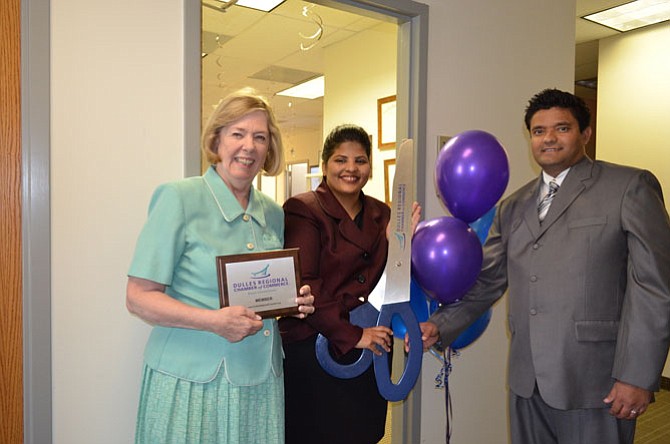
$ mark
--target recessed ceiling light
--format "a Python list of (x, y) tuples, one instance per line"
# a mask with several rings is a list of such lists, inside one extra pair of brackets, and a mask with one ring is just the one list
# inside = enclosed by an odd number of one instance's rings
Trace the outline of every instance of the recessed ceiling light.
[[(242, 6), (266, 12), (269, 12), (286, 0), (239, 0), (234, 3), (235, 5)], [(231, 2), (231, 0), (218, 0), (226, 4)]]
[(650, 25), (670, 20), (670, 0), (637, 0), (596, 13), (584, 16), (582, 18), (622, 32), (628, 31)]
[(276, 93), (276, 95), (312, 99), (324, 96), (325, 79), (323, 75), (310, 80)]

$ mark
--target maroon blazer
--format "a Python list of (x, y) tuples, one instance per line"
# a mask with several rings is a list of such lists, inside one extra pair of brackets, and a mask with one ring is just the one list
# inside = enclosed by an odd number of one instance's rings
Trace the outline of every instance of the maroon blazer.
[(328, 339), (336, 354), (342, 355), (353, 349), (362, 336), (362, 328), (349, 323), (349, 311), (363, 304), (382, 275), (386, 260), (388, 247), (386, 228), (390, 218), (390, 208), (378, 200), (361, 193), (363, 202), (363, 221), (360, 229), (349, 216), (323, 180), (316, 191), (299, 194), (284, 203), (285, 219), (285, 248), (300, 247), (301, 283), (310, 285), (315, 299), (315, 313), (304, 320), (289, 317), (280, 319), (279, 325), (283, 341), (287, 343), (303, 340), (320, 333)]

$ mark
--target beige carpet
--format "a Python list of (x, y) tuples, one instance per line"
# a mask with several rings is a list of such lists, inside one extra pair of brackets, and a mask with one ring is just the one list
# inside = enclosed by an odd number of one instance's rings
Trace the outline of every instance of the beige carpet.
[(392, 423), (391, 414), (392, 406), (390, 402), (388, 405), (387, 413), (387, 417), (385, 427), (385, 434), (383, 438), (377, 443), (379, 444), (391, 444), (391, 437)]
[(640, 417), (637, 422), (636, 436), (634, 442), (636, 444), (670, 444), (670, 391), (666, 390), (661, 390), (656, 396), (656, 402), (652, 403), (645, 414)]

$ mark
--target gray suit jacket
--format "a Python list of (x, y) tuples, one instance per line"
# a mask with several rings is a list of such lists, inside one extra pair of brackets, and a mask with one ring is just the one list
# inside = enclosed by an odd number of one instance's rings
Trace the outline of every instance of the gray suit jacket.
[(462, 300), (442, 308), (429, 319), (438, 326), (442, 343), (447, 345), (509, 289), (509, 327), (511, 334), (509, 362), (509, 384), (512, 391), (521, 397), (530, 397), (536, 383), (545, 402), (557, 409), (598, 408), (616, 380), (654, 391), (658, 390), (659, 381), (670, 343), (670, 224), (658, 181), (650, 172), (585, 158), (570, 169), (541, 226), (538, 220), (537, 207), (540, 178), (531, 181), (500, 204), (484, 248), (484, 262), (478, 281)]

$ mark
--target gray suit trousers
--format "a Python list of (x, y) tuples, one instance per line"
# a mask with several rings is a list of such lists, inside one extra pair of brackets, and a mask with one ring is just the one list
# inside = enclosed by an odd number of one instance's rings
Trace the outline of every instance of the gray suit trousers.
[(619, 419), (609, 414), (609, 407), (584, 409), (564, 410), (555, 409), (546, 404), (542, 398), (536, 386), (531, 398), (524, 398), (515, 394), (510, 390), (509, 397), (511, 436), (511, 444), (633, 444), (636, 420)]

